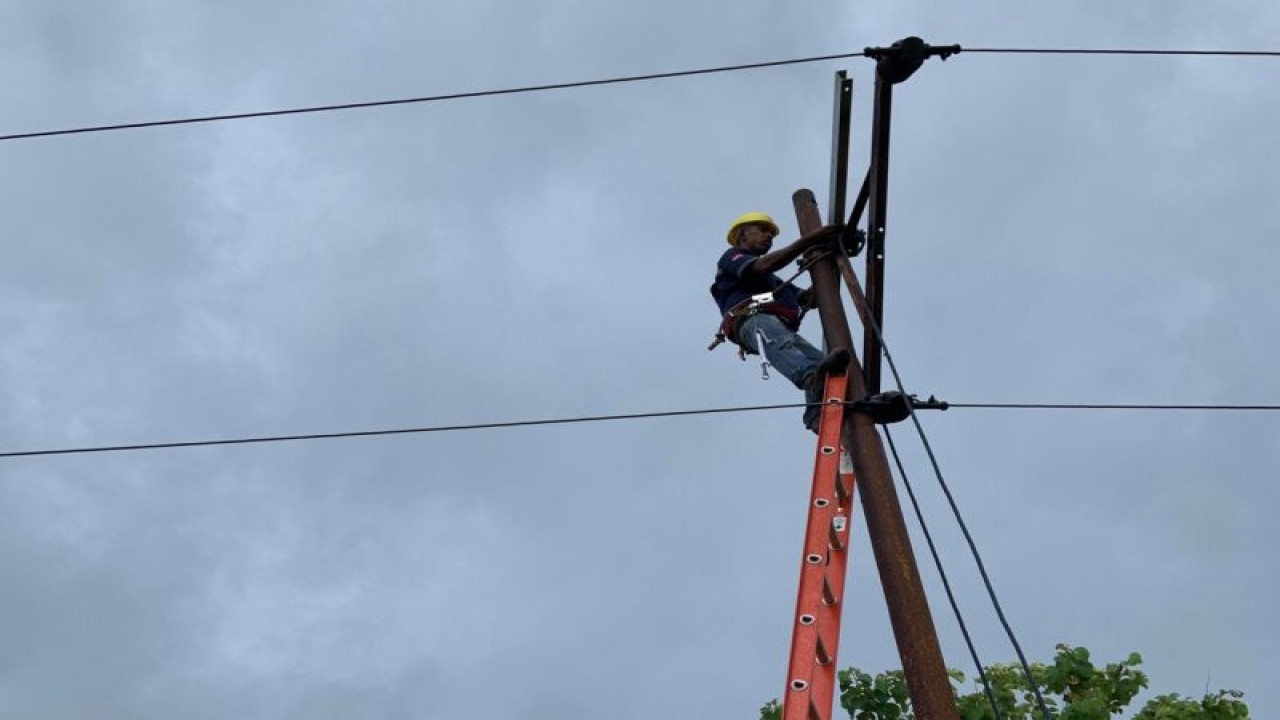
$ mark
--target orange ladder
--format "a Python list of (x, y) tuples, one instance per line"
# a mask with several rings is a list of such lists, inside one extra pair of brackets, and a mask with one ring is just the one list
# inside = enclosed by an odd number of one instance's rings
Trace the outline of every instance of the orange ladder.
[(787, 678), (787, 688), (783, 698), (782, 720), (830, 720), (836, 676), (836, 663), (847, 562), (848, 539), (854, 489), (854, 478), (851, 460), (841, 448), (840, 436), (845, 414), (847, 375), (830, 375), (825, 381), (810, 502), (802, 559)]

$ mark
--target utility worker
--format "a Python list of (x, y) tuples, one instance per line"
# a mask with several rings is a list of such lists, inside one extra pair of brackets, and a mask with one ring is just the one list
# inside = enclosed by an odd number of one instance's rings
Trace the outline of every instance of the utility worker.
[[(743, 354), (763, 354), (767, 361), (805, 393), (807, 405), (803, 418), (804, 426), (816, 433), (821, 407), (823, 382), (828, 372), (844, 373), (849, 363), (849, 352), (843, 348), (826, 356), (797, 333), (804, 309), (812, 307), (812, 291), (797, 289), (774, 274), (815, 246), (838, 242), (841, 226), (827, 226), (772, 252), (773, 241), (780, 231), (773, 219), (763, 212), (750, 212), (737, 217), (730, 226), (726, 236), (730, 248), (721, 256), (711, 292), (724, 319), (717, 339), (726, 338), (738, 345)], [(770, 292), (771, 298), (752, 298)]]

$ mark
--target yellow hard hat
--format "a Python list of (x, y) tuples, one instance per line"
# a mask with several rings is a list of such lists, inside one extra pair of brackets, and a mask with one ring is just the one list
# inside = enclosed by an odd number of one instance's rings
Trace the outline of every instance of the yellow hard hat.
[(727, 240), (730, 245), (735, 245), (735, 241), (734, 236), (738, 228), (744, 225), (756, 223), (767, 224), (775, 235), (780, 234), (780, 230), (770, 215), (762, 212), (748, 212), (735, 219), (731, 225), (727, 233)]

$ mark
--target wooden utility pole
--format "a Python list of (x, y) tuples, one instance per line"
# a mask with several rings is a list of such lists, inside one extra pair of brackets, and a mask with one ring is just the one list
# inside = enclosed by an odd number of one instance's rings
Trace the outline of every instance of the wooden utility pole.
[[(923, 720), (959, 720), (955, 700), (897, 496), (884, 447), (873, 420), (863, 412), (846, 413), (841, 439), (852, 459), (869, 534), (915, 715)], [(813, 262), (810, 275), (829, 352), (844, 347), (852, 356), (846, 400), (863, 401), (867, 394), (861, 366), (852, 345), (851, 332), (840, 296), (837, 263), (830, 254)], [(804, 189), (793, 194), (793, 204), (801, 235), (811, 233), (824, 225), (812, 191)]]
[[(835, 371), (825, 381), (815, 469), (789, 666), (789, 690), (782, 715), (789, 720), (825, 720), (830, 717), (833, 674), (843, 601), (849, 503), (856, 481), (914, 713), (920, 720), (959, 720), (958, 711), (884, 449), (876, 424), (902, 421), (919, 408), (946, 409), (931, 400), (921, 405), (902, 392), (880, 393), (880, 367), (889, 129), (892, 86), (909, 78), (929, 57), (945, 58), (960, 51), (959, 45), (936, 47), (910, 36), (886, 48), (867, 48), (864, 54), (877, 60), (870, 167), (836, 247), (816, 248), (806, 253), (802, 266), (808, 268), (823, 329), (827, 352), (847, 351), (850, 362), (845, 375)], [(843, 71), (836, 74), (831, 173), (830, 224), (843, 222), (852, 102), (852, 82)], [(823, 224), (813, 192), (804, 188), (793, 194), (793, 205), (802, 237), (818, 232)], [(868, 204), (872, 205), (866, 239), (868, 287), (865, 295), (844, 254), (856, 255), (860, 248), (857, 226)], [(842, 274), (864, 327), (864, 369), (855, 350), (838, 286)], [(850, 456), (852, 474), (842, 460), (838, 480), (833, 457), (841, 448)], [(832, 495), (840, 499), (832, 515)], [(829, 524), (830, 539), (822, 537)]]

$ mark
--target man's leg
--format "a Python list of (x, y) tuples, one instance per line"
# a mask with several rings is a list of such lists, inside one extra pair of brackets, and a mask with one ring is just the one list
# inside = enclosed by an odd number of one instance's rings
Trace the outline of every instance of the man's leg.
[(806, 408), (804, 415), (805, 426), (814, 429), (821, 409), (815, 404), (822, 401), (822, 386), (815, 378), (817, 369), (824, 359), (824, 354), (801, 336), (789, 329), (776, 316), (760, 313), (744, 319), (738, 329), (739, 339), (752, 351), (763, 354), (772, 365), (799, 389), (805, 391), (806, 401), (810, 406)]
[(804, 418), (805, 427), (817, 433), (821, 410), (819, 403), (825, 401), (824, 392), (826, 376), (831, 373), (842, 374), (847, 371), (851, 356), (849, 351), (842, 348), (827, 354), (814, 373), (809, 376), (805, 384), (806, 401), (808, 405)]

